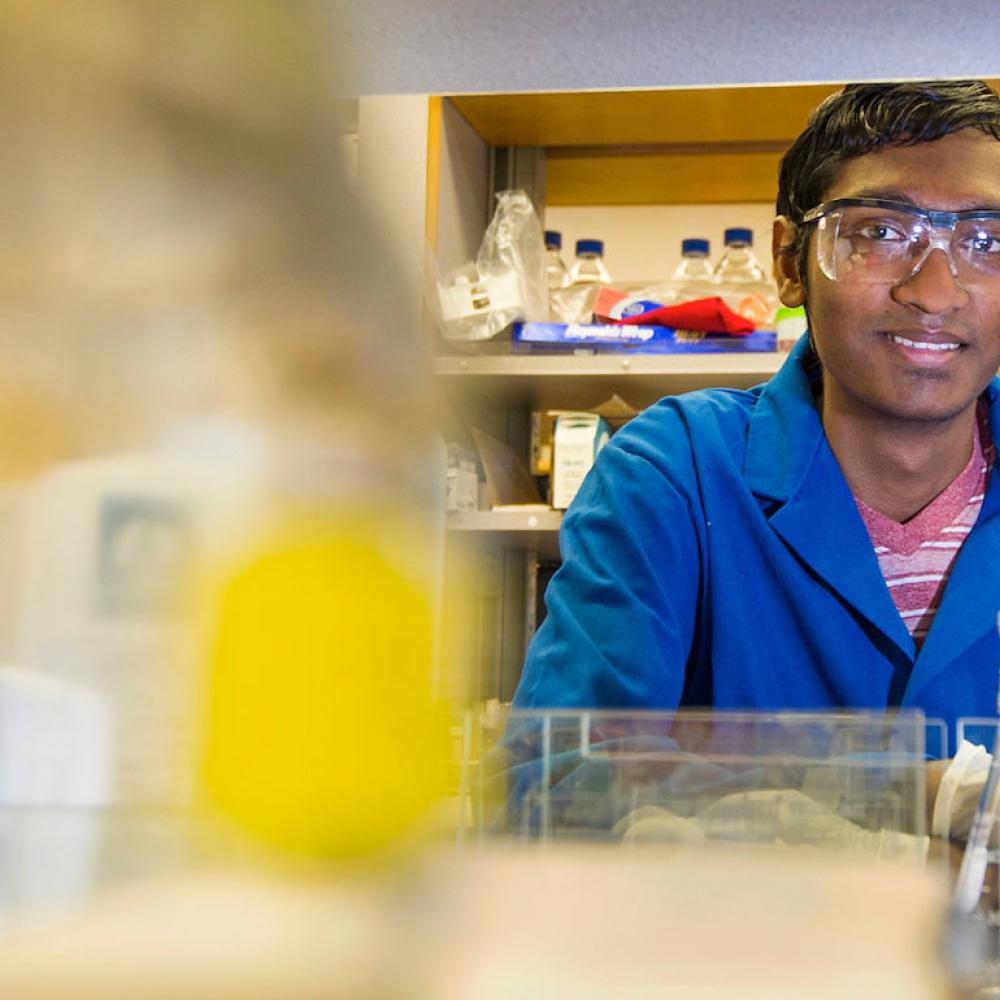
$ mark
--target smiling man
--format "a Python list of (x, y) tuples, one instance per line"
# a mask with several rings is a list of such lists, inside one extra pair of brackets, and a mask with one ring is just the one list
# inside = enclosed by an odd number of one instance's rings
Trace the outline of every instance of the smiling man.
[(953, 725), (956, 717), (996, 712), (1000, 648), (995, 621), (1000, 602), (1000, 485), (994, 472), (994, 443), (1000, 427), (1000, 160), (1000, 98), (979, 82), (851, 85), (822, 104), (782, 160), (774, 235), (775, 273), (783, 303), (806, 306), (810, 329), (772, 381), (749, 391), (709, 390), (663, 399), (629, 424), (606, 446), (565, 519), (561, 540), (563, 564), (547, 591), (548, 615), (531, 648), (514, 705), (533, 707), (800, 709), (916, 707)]

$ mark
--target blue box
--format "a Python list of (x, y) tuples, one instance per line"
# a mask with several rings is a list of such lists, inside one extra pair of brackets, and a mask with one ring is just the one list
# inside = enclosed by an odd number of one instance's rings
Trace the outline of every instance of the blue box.
[(746, 335), (709, 334), (658, 326), (546, 323), (515, 323), (512, 330), (512, 350), (518, 353), (536, 353), (588, 349), (599, 353), (622, 352), (649, 354), (677, 353), (775, 352), (777, 348), (777, 335), (775, 331), (755, 331)]

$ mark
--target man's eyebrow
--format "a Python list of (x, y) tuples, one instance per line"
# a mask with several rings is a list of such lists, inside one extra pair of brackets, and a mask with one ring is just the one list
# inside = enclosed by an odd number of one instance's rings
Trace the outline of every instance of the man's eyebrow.
[[(907, 204), (917, 208), (933, 210), (917, 201), (907, 192), (893, 188), (873, 188), (864, 188), (851, 195), (851, 197), (864, 198), (871, 198)], [(1000, 201), (989, 201), (981, 203), (970, 204), (959, 208), (951, 209), (951, 211), (972, 212), (995, 212), (1000, 211)]]
[(907, 204), (916, 207), (922, 207), (910, 195), (903, 191), (892, 188), (864, 188), (852, 194), (851, 197), (860, 198), (869, 198), (890, 201)]

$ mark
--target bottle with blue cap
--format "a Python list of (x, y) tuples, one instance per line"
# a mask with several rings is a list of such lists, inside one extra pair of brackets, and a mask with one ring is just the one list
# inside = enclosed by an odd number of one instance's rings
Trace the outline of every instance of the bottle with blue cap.
[(570, 271), (570, 285), (611, 283), (611, 279), (603, 260), (604, 246), (603, 241), (595, 239), (581, 239), (576, 242), (576, 259)]
[(547, 285), (550, 292), (566, 287), (569, 282), (569, 273), (561, 257), (562, 237), (561, 231), (547, 230), (543, 233), (546, 252), (546, 271)]
[(725, 252), (716, 267), (712, 279), (716, 286), (716, 293), (735, 311), (747, 317), (759, 327), (765, 327), (772, 322), (778, 303), (776, 291), (752, 250), (753, 234), (750, 228), (729, 228), (724, 231)]
[(682, 256), (681, 262), (671, 277), (670, 286), (672, 300), (678, 302), (690, 301), (717, 294), (713, 284), (713, 269), (709, 259), (710, 249), (710, 241), (702, 238), (687, 238), (682, 240), (681, 248)]
[(725, 251), (714, 271), (715, 279), (721, 283), (736, 284), (765, 280), (765, 274), (752, 249), (753, 241), (753, 230), (746, 228), (729, 228), (724, 231)]

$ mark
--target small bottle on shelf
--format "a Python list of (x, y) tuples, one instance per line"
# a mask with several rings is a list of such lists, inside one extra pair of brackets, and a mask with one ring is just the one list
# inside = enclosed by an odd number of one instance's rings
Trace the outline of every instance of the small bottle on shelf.
[(760, 327), (772, 322), (778, 305), (776, 290), (769, 280), (752, 250), (753, 238), (752, 230), (745, 228), (731, 228), (725, 230), (724, 239), (726, 250), (715, 269), (712, 279), (716, 286), (716, 292), (730, 308), (751, 320)]
[(714, 276), (719, 282), (735, 284), (759, 281), (765, 278), (764, 271), (753, 252), (753, 234), (750, 228), (728, 228), (724, 233), (725, 252), (714, 270)]
[(564, 288), (569, 282), (569, 273), (561, 257), (562, 237), (561, 232), (546, 230), (544, 234), (546, 253), (546, 275), (549, 292)]
[(673, 300), (679, 302), (691, 301), (716, 294), (716, 290), (713, 285), (713, 269), (709, 259), (710, 245), (709, 240), (698, 238), (682, 239), (682, 260), (670, 279), (670, 286)]
[(603, 260), (604, 246), (603, 241), (594, 239), (581, 239), (576, 242), (576, 259), (569, 273), (570, 285), (591, 284), (609, 284), (611, 279)]

